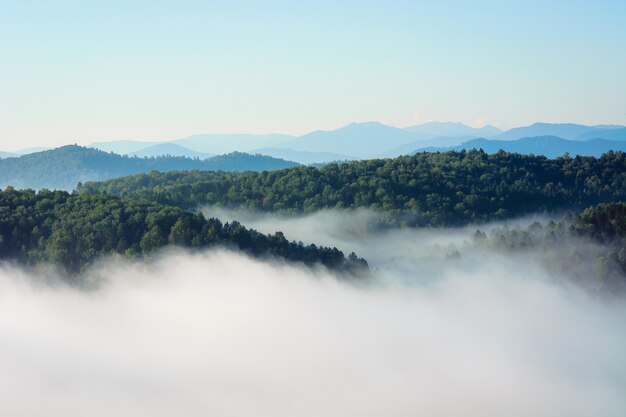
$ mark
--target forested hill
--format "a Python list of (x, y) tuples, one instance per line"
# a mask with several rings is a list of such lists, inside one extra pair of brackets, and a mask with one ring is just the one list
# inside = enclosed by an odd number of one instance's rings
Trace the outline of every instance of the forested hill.
[(241, 153), (234, 153), (218, 156), (204, 160), (169, 156), (149, 158), (129, 157), (74, 145), (70, 145), (56, 149), (0, 160), (0, 187), (12, 186), (20, 188), (73, 190), (79, 182), (100, 180), (153, 171), (192, 170), (257, 171), (280, 169), (296, 166), (296, 163), (266, 156)]
[(391, 159), (381, 159), (328, 165), (322, 168), (300, 167), (264, 173), (224, 173), (202, 172), (151, 173), (84, 185), (79, 192), (91, 194), (104, 192), (115, 195), (128, 195), (187, 208), (205, 204), (239, 207), (262, 211), (309, 212), (326, 208), (353, 208), (366, 207), (389, 214), (390, 221), (399, 224), (417, 226), (457, 225), (509, 218), (529, 213), (584, 208), (598, 203), (626, 200), (626, 155), (621, 152), (610, 152), (598, 158), (585, 157), (549, 159), (545, 157), (506, 153), (487, 154), (481, 151), (452, 151), (444, 153), (424, 153)]
[(49, 191), (17, 190), (10, 188), (0, 192), (0, 258), (30, 263), (45, 261), (60, 265), (72, 272), (77, 272), (89, 265), (100, 256), (118, 254), (133, 257), (143, 256), (168, 244), (185, 247), (198, 248), (218, 245), (235, 248), (254, 256), (274, 256), (311, 265), (319, 263), (329, 268), (351, 273), (367, 271), (367, 263), (353, 254), (346, 258), (342, 252), (335, 248), (318, 247), (314, 245), (306, 246), (289, 241), (279, 232), (272, 235), (265, 235), (244, 227), (236, 222), (223, 224), (217, 219), (206, 219), (200, 214), (193, 214), (176, 207), (165, 206), (150, 202), (101, 195), (93, 196), (72, 194), (62, 191)]

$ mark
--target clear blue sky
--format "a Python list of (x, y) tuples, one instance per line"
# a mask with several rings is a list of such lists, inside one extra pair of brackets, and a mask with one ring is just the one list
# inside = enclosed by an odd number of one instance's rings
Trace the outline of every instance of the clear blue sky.
[(320, 128), (331, 129), (353, 121), (376, 120), (401, 127), (431, 120), (454, 120), (476, 125), (489, 123), (506, 128), (535, 122), (626, 123), (626, 1), (322, 1), (128, 1), (0, 1), (0, 150), (124, 138), (165, 139), (203, 132), (281, 132), (297, 134)]

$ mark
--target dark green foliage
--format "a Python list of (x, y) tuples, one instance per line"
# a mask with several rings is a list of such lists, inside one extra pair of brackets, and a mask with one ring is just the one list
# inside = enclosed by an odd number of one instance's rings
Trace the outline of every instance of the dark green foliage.
[(265, 235), (247, 228), (236, 222), (222, 224), (217, 218), (206, 219), (200, 214), (193, 214), (176, 207), (161, 205), (157, 203), (103, 195), (70, 194), (66, 192), (42, 190), (38, 193), (31, 190), (17, 191), (11, 187), (0, 193), (0, 258), (30, 263), (45, 261), (61, 265), (74, 272), (79, 271), (102, 255), (120, 254), (132, 257), (147, 254), (168, 244), (196, 248), (218, 245), (235, 248), (254, 256), (276, 256), (292, 261), (304, 262), (309, 265), (320, 263), (330, 268), (351, 272), (356, 272), (367, 269), (367, 262), (352, 255), (347, 260), (343, 253), (335, 248), (318, 247), (314, 245), (307, 246), (288, 241), (279, 231), (273, 235)]
[(508, 218), (535, 212), (550, 212), (561, 209), (582, 208), (603, 202), (626, 200), (626, 158), (623, 152), (610, 152), (599, 158), (585, 157), (548, 159), (544, 157), (500, 152), (490, 155), (479, 150), (441, 153), (422, 153), (411, 156), (327, 165), (323, 168), (301, 167), (261, 173), (187, 172), (153, 173), (122, 178), (99, 183), (87, 183), (79, 190), (86, 194), (105, 193), (122, 196), (130, 195), (157, 202), (189, 208), (204, 204), (291, 213), (310, 212), (326, 208), (369, 208), (385, 213), (392, 224), (416, 226), (453, 226)]
[(602, 242), (606, 242), (621, 241), (623, 246), (626, 246), (626, 203), (615, 203), (613, 204), (601, 204), (595, 207), (584, 210), (581, 215), (575, 218), (574, 226), (577, 233), (591, 237)]
[(193, 170), (256, 171), (278, 169), (296, 166), (296, 163), (261, 155), (253, 155), (235, 152), (230, 154), (218, 156), (204, 160), (169, 156), (145, 158), (123, 156), (73, 145), (47, 151), (30, 154), (17, 158), (0, 159), (0, 187), (11, 185), (17, 188), (30, 188), (39, 189), (43, 188), (73, 190), (80, 181), (100, 180), (153, 171)]

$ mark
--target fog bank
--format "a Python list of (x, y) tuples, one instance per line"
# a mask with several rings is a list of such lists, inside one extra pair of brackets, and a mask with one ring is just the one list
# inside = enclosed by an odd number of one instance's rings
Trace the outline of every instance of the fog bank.
[[(512, 253), (500, 254), (482, 247), (477, 247), (472, 240), (473, 233), (478, 229), (490, 233), (491, 230), (502, 227), (528, 226), (534, 221), (547, 222), (546, 217), (530, 216), (516, 220), (458, 228), (380, 228), (380, 214), (366, 209), (347, 211), (326, 210), (307, 215), (293, 216), (284, 216), (251, 212), (244, 210), (230, 210), (211, 207), (206, 207), (201, 210), (206, 217), (217, 217), (225, 221), (236, 220), (247, 226), (264, 233), (273, 233), (280, 229), (289, 240), (300, 240), (307, 244), (311, 243), (338, 248), (347, 254), (353, 251), (359, 256), (365, 258), (372, 267), (382, 273), (386, 279), (398, 279), (418, 284), (445, 277), (451, 270), (462, 270), (475, 269), (481, 271), (504, 263), (509, 268), (516, 268), (520, 265), (530, 270), (539, 266), (543, 253), (539, 250), (523, 253)], [(463, 254), (459, 259), (449, 259), (455, 255), (458, 250)], [(590, 242), (576, 242), (588, 246)]]
[(87, 279), (102, 283), (94, 290), (77, 289), (9, 265), (0, 268), (0, 414), (14, 416), (251, 416), (515, 416), (617, 416), (626, 414), (626, 335), (623, 330), (626, 308), (621, 302), (605, 303), (571, 287), (554, 284), (540, 265), (485, 253), (483, 262), (467, 267), (453, 263), (441, 263), (435, 278), (427, 279), (431, 268), (379, 268), (373, 279), (375, 285), (357, 285), (337, 279), (328, 272), (254, 260), (236, 253), (217, 250), (197, 254), (166, 252), (157, 261), (145, 263), (115, 262), (93, 268)]

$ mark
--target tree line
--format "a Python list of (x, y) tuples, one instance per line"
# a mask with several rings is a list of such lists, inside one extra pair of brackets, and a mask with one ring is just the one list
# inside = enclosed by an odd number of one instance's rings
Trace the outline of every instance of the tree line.
[(204, 204), (271, 212), (294, 213), (308, 213), (323, 209), (345, 209), (368, 208), (384, 213), (387, 222), (397, 226), (454, 226), (509, 218), (536, 212), (553, 212), (566, 209), (582, 209), (599, 203), (626, 200), (626, 158), (623, 152), (609, 152), (599, 157), (564, 157), (553, 159), (540, 156), (500, 152), (493, 154), (473, 150), (460, 152), (424, 153), (390, 159), (379, 159), (327, 165), (321, 168), (303, 166), (275, 171), (235, 173), (198, 171), (141, 174), (100, 182), (90, 182), (80, 186), (78, 191), (82, 194), (93, 195), (101, 193), (120, 196), (129, 196), (188, 209)]
[(200, 248), (212, 246), (221, 246), (237, 249), (256, 257), (273, 256), (310, 265), (321, 264), (332, 269), (353, 273), (368, 270), (367, 262), (352, 253), (347, 257), (338, 249), (298, 243), (289, 240), (280, 232), (266, 235), (245, 227), (236, 221), (224, 223), (214, 218), (206, 219), (201, 213), (195, 214), (179, 208), (127, 197), (123, 198), (107, 195), (72, 194), (62, 191), (49, 191), (17, 190), (9, 187), (4, 191), (0, 191), (0, 259), (9, 259), (29, 264), (48, 262), (62, 266), (71, 272), (79, 272), (94, 262), (98, 257), (117, 254), (133, 258), (147, 255), (167, 245), (174, 245), (189, 248)]

